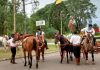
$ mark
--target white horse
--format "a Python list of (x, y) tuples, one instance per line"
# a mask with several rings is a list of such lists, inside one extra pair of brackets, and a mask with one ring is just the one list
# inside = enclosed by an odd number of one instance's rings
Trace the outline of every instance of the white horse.
[(6, 49), (7, 45), (8, 36), (6, 35), (2, 36), (0, 36), (0, 42), (1, 42), (3, 47)]

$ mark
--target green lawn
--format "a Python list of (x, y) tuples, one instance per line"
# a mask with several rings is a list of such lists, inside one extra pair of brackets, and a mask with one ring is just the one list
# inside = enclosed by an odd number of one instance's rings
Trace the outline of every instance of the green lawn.
[[(0, 62), (2, 60), (9, 59), (11, 57), (11, 53), (9, 47), (5, 52), (4, 48), (0, 48)], [(54, 46), (56, 45), (48, 45), (49, 47), (49, 49), (44, 52), (47, 53), (56, 52), (58, 49)], [(17, 49), (17, 51), (16, 58), (23, 57), (23, 52), (21, 46), (18, 51)], [(35, 54), (33, 50), (32, 54), (34, 55)]]

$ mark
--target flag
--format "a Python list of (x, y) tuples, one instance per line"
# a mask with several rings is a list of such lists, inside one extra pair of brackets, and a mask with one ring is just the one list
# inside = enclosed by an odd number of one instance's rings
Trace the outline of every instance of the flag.
[(56, 0), (56, 4), (60, 4), (62, 1), (63, 0)]

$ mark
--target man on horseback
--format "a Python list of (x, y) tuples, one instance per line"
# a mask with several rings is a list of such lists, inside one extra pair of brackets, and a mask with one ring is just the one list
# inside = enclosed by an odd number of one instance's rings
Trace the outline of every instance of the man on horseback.
[(44, 37), (44, 33), (41, 29), (41, 28), (36, 29), (39, 31), (36, 32), (36, 36), (40, 43), (40, 45), (44, 45), (46, 49), (48, 49), (47, 42)]
[(96, 41), (94, 37), (95, 33), (95, 31), (92, 26), (92, 24), (88, 24), (88, 27), (82, 29), (81, 32), (84, 32), (84, 35), (82, 41), (81, 40), (82, 43), (85, 56), (86, 64), (88, 64), (88, 52), (91, 52), (92, 57), (92, 61), (94, 65), (94, 51), (95, 41)]
[(95, 41), (96, 41), (94, 37), (95, 33), (95, 31), (93, 27), (92, 28), (92, 24), (88, 24), (88, 27), (86, 27), (82, 29), (81, 28), (81, 32), (84, 32), (86, 37), (89, 33), (93, 38), (94, 45), (95, 47)]

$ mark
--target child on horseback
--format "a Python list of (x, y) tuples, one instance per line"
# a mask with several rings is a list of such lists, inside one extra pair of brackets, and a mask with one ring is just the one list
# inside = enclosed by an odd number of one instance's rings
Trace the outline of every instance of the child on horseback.
[(41, 29), (41, 28), (36, 29), (39, 31), (36, 32), (36, 36), (40, 43), (46, 46), (44, 47), (47, 49), (48, 49), (47, 42), (44, 37), (44, 33)]

